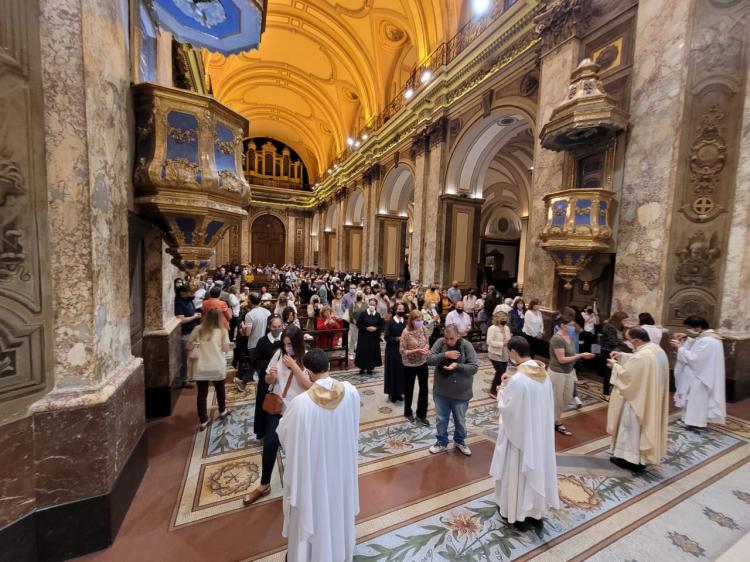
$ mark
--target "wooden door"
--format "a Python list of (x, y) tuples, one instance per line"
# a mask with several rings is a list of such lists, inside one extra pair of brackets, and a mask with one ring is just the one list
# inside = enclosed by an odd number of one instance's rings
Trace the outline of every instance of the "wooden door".
[(251, 261), (255, 264), (276, 264), (278, 267), (285, 263), (285, 244), (286, 238), (284, 225), (279, 219), (271, 215), (263, 215), (254, 221), (252, 228), (252, 248)]

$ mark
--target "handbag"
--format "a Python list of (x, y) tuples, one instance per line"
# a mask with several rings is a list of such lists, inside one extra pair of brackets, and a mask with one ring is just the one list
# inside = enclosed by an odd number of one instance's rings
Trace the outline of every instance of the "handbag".
[(284, 404), (283, 400), (286, 396), (289, 390), (294, 374), (290, 372), (289, 376), (282, 395), (275, 394), (270, 391), (273, 386), (269, 387), (269, 391), (264, 398), (262, 405), (263, 411), (269, 414), (278, 415), (282, 413)]
[(195, 342), (193, 343), (193, 347), (189, 352), (187, 357), (191, 360), (196, 360), (198, 359), (200, 355), (199, 346), (199, 342)]

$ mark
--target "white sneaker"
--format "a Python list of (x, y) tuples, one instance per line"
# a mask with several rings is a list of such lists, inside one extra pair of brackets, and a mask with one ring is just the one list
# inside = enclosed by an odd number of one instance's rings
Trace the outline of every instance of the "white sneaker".
[(577, 406), (581, 406), (582, 404), (582, 402), (578, 396), (575, 396), (574, 399), (574, 401)]
[(429, 448), (429, 453), (432, 454), (436, 454), (441, 453), (446, 451), (447, 447), (448, 446), (438, 445), (440, 444), (435, 444)]
[(472, 452), (470, 448), (465, 444), (463, 444), (455, 443), (455, 447), (464, 455), (467, 456), (471, 456)]

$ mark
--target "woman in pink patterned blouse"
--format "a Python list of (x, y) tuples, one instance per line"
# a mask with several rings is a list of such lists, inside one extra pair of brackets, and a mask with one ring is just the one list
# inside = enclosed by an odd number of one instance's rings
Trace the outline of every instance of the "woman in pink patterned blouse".
[(417, 402), (417, 411), (416, 420), (426, 426), (430, 425), (427, 419), (428, 387), (428, 367), (426, 363), (426, 356), (430, 354), (429, 337), (423, 323), (423, 314), (418, 310), (412, 310), (408, 316), (406, 326), (400, 338), (399, 349), (404, 367), (404, 416), (411, 421), (416, 421), (412, 412), (412, 404), (415, 380), (419, 380), (419, 390)]

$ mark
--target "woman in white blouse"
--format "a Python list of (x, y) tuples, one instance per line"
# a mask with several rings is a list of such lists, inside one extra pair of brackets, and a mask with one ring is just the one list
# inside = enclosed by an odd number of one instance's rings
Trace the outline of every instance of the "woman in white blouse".
[(529, 342), (531, 350), (532, 358), (538, 353), (544, 344), (543, 340), (544, 334), (544, 325), (543, 316), (540, 310), (540, 301), (537, 299), (532, 299), (524, 316), (523, 334)]
[[(305, 353), (305, 346), (302, 331), (298, 328), (290, 326), (282, 333), (282, 348), (273, 357), (269, 363), (266, 372), (265, 381), (269, 386), (269, 393), (277, 394), (282, 397), (285, 410), (291, 402), (293, 398), (307, 390), (313, 385), (303, 366), (303, 360)], [(279, 440), (276, 430), (283, 414), (283, 409), (281, 414), (272, 414), (266, 413), (266, 432), (263, 440), (262, 469), (260, 484), (255, 490), (246, 495), (243, 499), (243, 505), (249, 505), (261, 498), (271, 493), (270, 483), (279, 447)], [(285, 392), (290, 376), (292, 381)]]
[(225, 380), (227, 363), (225, 355), (231, 348), (223, 314), (219, 309), (210, 309), (203, 318), (202, 323), (194, 328), (190, 334), (186, 346), (192, 355), (197, 356), (193, 373), (193, 377), (197, 384), (198, 389), (197, 398), (197, 408), (200, 422), (199, 431), (205, 430), (209, 423), (207, 408), (207, 399), (209, 383), (213, 383), (219, 407), (219, 419), (225, 418), (231, 412), (226, 408), (225, 397)]
[(493, 314), (493, 324), (488, 328), (486, 342), (487, 344), (488, 356), (494, 368), (495, 372), (489, 393), (493, 398), (497, 398), (497, 387), (501, 384), (501, 379), (507, 368), (508, 358), (507, 344), (512, 336), (511, 332), (507, 325), (507, 313), (499, 311)]

